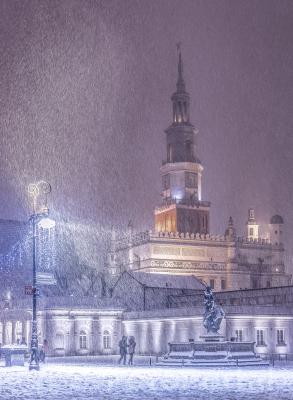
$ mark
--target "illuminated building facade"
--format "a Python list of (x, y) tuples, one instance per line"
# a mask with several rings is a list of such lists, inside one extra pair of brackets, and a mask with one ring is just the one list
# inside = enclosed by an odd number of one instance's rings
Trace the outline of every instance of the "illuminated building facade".
[[(124, 302), (119, 302), (118, 298), (122, 299), (121, 286), (111, 299), (85, 298), (48, 298), (41, 301), (38, 316), (39, 341), (47, 340), (47, 354), (53, 356), (76, 355), (107, 355), (120, 353), (118, 343), (122, 335), (134, 336), (137, 344), (136, 353), (155, 356), (168, 352), (168, 342), (187, 342), (191, 339), (198, 340), (206, 333), (202, 323), (203, 301), (202, 293), (190, 295), (190, 293), (180, 294), (173, 291), (173, 302), (163, 305), (161, 296), (156, 304), (156, 296), (150, 301), (146, 311), (133, 302), (133, 294), (137, 287), (129, 282), (129, 294), (124, 296)], [(287, 287), (243, 290), (217, 293), (217, 298), (223, 305), (226, 315), (221, 325), (220, 334), (230, 340), (255, 342), (255, 353), (268, 357), (285, 357), (292, 360), (293, 348), (293, 316), (292, 312), (293, 298), (293, 286)], [(2, 345), (15, 343), (23, 337), (28, 344), (31, 332), (31, 313), (29, 305), (18, 303), (0, 311), (0, 337)]]
[(197, 156), (196, 147), (196, 136), (198, 132), (196, 128), (190, 123), (190, 95), (186, 92), (185, 83), (183, 77), (183, 66), (181, 52), (179, 52), (178, 73), (178, 77), (176, 87), (176, 91), (171, 97), (173, 109), (173, 117), (172, 124), (166, 129), (167, 151), (167, 157), (161, 168), (162, 182), (163, 189), (162, 194), (162, 204), (155, 211), (155, 227), (156, 231), (177, 232), (184, 232), (205, 234), (209, 233), (209, 215), (210, 203), (202, 200), (202, 177), (203, 167)]
[(283, 234), (283, 219), (278, 214), (272, 217), (268, 228), (260, 236), (261, 227), (257, 222), (254, 210), (250, 208), (244, 236), (237, 236), (231, 216), (227, 226), (220, 235), (210, 234), (210, 202), (202, 199), (202, 181), (203, 167), (197, 156), (196, 143), (197, 129), (190, 123), (190, 97), (186, 90), (183, 74), (183, 66), (181, 54), (179, 50), (178, 75), (175, 93), (171, 96), (173, 115), (172, 123), (166, 130), (167, 157), (161, 168), (162, 184), (162, 202), (155, 210), (155, 228), (153, 232), (149, 231), (137, 233), (130, 227), (128, 232), (122, 237), (113, 236), (108, 261), (109, 272), (113, 275), (117, 275), (126, 270), (171, 274), (194, 275), (208, 284), (217, 291), (224, 290), (281, 286), (290, 284), (291, 276), (285, 272)]

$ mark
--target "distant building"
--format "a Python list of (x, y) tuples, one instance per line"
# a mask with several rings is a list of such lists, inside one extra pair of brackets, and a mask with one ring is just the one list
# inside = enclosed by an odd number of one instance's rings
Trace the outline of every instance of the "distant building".
[(161, 168), (162, 186), (162, 202), (155, 210), (155, 232), (134, 233), (131, 225), (127, 233), (122, 237), (113, 236), (108, 259), (109, 272), (115, 276), (126, 270), (185, 275), (190, 274), (207, 283), (217, 291), (222, 290), (269, 287), (287, 285), (291, 282), (291, 276), (286, 271), (284, 260), (283, 231), (283, 218), (277, 215), (271, 218), (268, 232), (260, 238), (260, 227), (255, 216), (254, 208), (249, 209), (245, 237), (237, 236), (232, 217), (230, 217), (227, 226), (220, 235), (210, 234), (210, 202), (202, 199), (203, 166), (197, 156), (196, 145), (196, 137), (198, 130), (190, 123), (190, 97), (186, 90), (183, 75), (183, 65), (180, 51), (179, 53), (178, 72), (176, 91), (172, 96), (173, 118), (171, 125), (166, 129), (167, 156)]
[[(143, 293), (140, 289), (142, 277), (136, 283), (133, 276), (124, 274), (129, 291), (123, 300), (119, 287), (115, 298), (115, 290), (112, 298), (78, 297), (61, 297), (41, 298), (39, 304), (38, 321), (39, 343), (47, 341), (48, 355), (56, 356), (71, 355), (80, 355), (119, 354), (118, 342), (123, 335), (135, 337), (137, 345), (136, 350), (137, 354), (160, 355), (168, 352), (168, 342), (187, 342), (191, 339), (200, 341), (200, 336), (206, 333), (203, 324), (203, 294), (180, 293), (181, 288), (173, 288), (173, 301), (164, 306), (164, 288), (160, 288), (162, 281), (154, 291), (148, 309), (144, 310)], [(286, 358), (293, 360), (293, 286), (287, 287), (243, 290), (217, 293), (216, 298), (223, 306), (226, 316), (221, 325), (220, 334), (231, 340), (255, 342), (255, 352), (265, 357)], [(9, 308), (0, 308), (0, 343), (5, 344), (15, 343), (23, 338), (26, 343), (30, 344), (31, 330), (31, 306), (29, 301), (16, 300)], [(186, 282), (182, 281), (184, 288)], [(133, 301), (133, 295), (137, 301)]]

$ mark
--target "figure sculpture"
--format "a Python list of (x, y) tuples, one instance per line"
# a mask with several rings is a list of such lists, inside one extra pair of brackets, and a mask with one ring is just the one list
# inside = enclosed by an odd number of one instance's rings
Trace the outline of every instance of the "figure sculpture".
[(204, 292), (204, 303), (205, 309), (203, 317), (203, 324), (205, 328), (206, 328), (208, 333), (212, 333), (217, 334), (220, 328), (220, 325), (222, 320), (225, 316), (225, 314), (221, 306), (215, 304), (215, 300), (214, 297), (212, 290), (209, 286), (206, 286), (206, 288)]

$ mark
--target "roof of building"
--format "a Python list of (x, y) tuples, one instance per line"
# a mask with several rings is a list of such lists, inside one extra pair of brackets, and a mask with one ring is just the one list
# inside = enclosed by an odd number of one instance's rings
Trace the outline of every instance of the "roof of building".
[(273, 224), (284, 224), (284, 221), (282, 216), (278, 215), (275, 215), (271, 217), (270, 223)]
[(135, 272), (127, 272), (129, 275), (141, 284), (147, 287), (158, 288), (188, 289), (193, 290), (204, 290), (205, 286), (199, 279), (192, 275), (174, 275), (154, 273), (139, 272), (133, 271)]
[[(92, 310), (90, 309), (111, 310), (123, 310), (123, 306), (117, 299), (101, 297), (89, 296), (80, 296), (77, 295), (73, 296), (49, 296), (47, 297), (43, 296), (38, 299), (38, 310), (53, 309), (68, 308), (69, 310), (80, 309), (85, 309)], [(31, 299), (25, 299), (15, 299), (12, 303), (12, 309), (31, 309)]]
[[(154, 309), (145, 311), (128, 311), (124, 313), (124, 320), (149, 319), (158, 319), (180, 317), (193, 317), (202, 320), (202, 316), (204, 309), (204, 305), (199, 305), (199, 306), (175, 308)], [(293, 317), (292, 308), (285, 305), (275, 306), (271, 305), (253, 306), (250, 305), (246, 306), (237, 306), (225, 305), (223, 308), (227, 318), (234, 318), (238, 316), (247, 316), (251, 318), (277, 316), (286, 316)]]

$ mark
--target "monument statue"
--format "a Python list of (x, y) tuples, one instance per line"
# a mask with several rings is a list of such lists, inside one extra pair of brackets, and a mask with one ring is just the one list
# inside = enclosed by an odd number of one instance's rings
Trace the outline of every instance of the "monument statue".
[(206, 286), (206, 288), (204, 292), (204, 302), (205, 310), (203, 316), (203, 324), (205, 328), (206, 328), (208, 333), (212, 333), (217, 334), (220, 328), (221, 322), (224, 317), (225, 317), (225, 313), (222, 308), (221, 306), (215, 304), (215, 301), (214, 296), (212, 290), (209, 286)]

